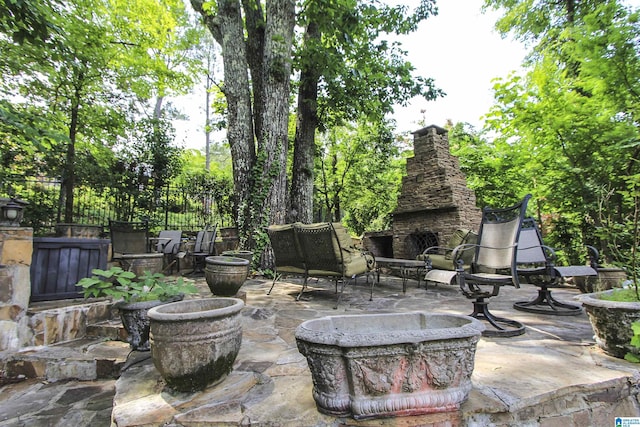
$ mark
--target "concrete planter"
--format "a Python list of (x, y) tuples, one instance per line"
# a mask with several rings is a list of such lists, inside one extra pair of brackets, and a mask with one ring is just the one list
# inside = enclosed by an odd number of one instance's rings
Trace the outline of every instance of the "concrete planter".
[(242, 300), (234, 298), (211, 298), (188, 300), (159, 306), (148, 311), (151, 322), (151, 354), (155, 366), (165, 380), (169, 387), (177, 391), (188, 392), (200, 390), (223, 380), (232, 369), (242, 342), (242, 329), (240, 312), (244, 304)]
[(584, 293), (590, 293), (599, 292), (621, 287), (623, 282), (627, 279), (625, 270), (615, 267), (607, 267), (605, 268), (597, 268), (598, 276), (592, 277), (575, 277), (574, 282), (580, 291)]
[(484, 327), (481, 322), (468, 316), (413, 313), (401, 313), (331, 316), (305, 321), (297, 329), (295, 335), (299, 351), (306, 357), (313, 379), (313, 397), (320, 412), (336, 416), (352, 416), (357, 419), (424, 414), (457, 410), (462, 402), (466, 400), (472, 387), (470, 378), (473, 371), (476, 346)]
[(241, 286), (247, 278), (249, 271), (250, 262), (245, 259), (235, 257), (223, 256), (211, 256), (205, 258), (206, 267), (205, 268), (205, 278), (211, 292), (216, 296), (229, 297), (236, 295)]
[(127, 254), (123, 255), (118, 258), (124, 269), (131, 271), (138, 276), (143, 275), (145, 271), (149, 271), (152, 273), (161, 273), (163, 268), (164, 253), (141, 253), (139, 254)]
[(578, 298), (582, 303), (586, 311), (594, 331), (596, 343), (604, 352), (614, 357), (623, 358), (627, 352), (632, 351), (630, 344), (631, 339), (633, 335), (631, 324), (636, 321), (640, 321), (640, 302), (621, 302), (604, 300), (600, 298), (603, 295), (610, 294), (616, 290), (610, 290), (606, 291), (581, 295)]
[(150, 309), (160, 305), (181, 300), (183, 296), (173, 298), (171, 301), (163, 301), (157, 300), (128, 303), (121, 301), (115, 303), (113, 308), (117, 308), (124, 328), (127, 332), (127, 340), (133, 350), (140, 351), (150, 351), (150, 345), (149, 339), (150, 329), (150, 320), (147, 313)]

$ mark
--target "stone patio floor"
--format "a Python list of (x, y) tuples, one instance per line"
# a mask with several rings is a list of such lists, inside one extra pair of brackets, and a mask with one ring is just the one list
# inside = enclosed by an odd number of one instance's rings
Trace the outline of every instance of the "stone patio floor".
[[(258, 277), (248, 280), (240, 291), (247, 304), (243, 310), (243, 343), (232, 372), (221, 382), (201, 392), (175, 394), (167, 390), (148, 353), (132, 353), (119, 379), (113, 382), (98, 381), (90, 386), (114, 387), (115, 393), (111, 415), (111, 426), (290, 426), (295, 427), (336, 426), (564, 426), (615, 426), (614, 417), (640, 417), (638, 365), (607, 356), (594, 345), (592, 330), (586, 315), (572, 316), (547, 316), (517, 311), (512, 308), (513, 301), (534, 298), (537, 288), (526, 284), (520, 289), (504, 288), (499, 296), (491, 299), (491, 307), (495, 314), (519, 320), (526, 325), (526, 334), (510, 338), (480, 338), (476, 354), (472, 393), (458, 412), (360, 421), (323, 415), (317, 411), (312, 396), (312, 380), (305, 359), (296, 349), (294, 330), (302, 321), (326, 315), (383, 312), (423, 311), (437, 313), (469, 314), (472, 304), (453, 286), (418, 287), (416, 281), (409, 280), (406, 294), (402, 293), (402, 279), (382, 275), (380, 284), (375, 287), (373, 301), (369, 301), (369, 289), (361, 279), (356, 287), (347, 288), (338, 309), (333, 309), (336, 299), (332, 282), (312, 282), (300, 301), (294, 301), (301, 284), (297, 279), (289, 279), (276, 285), (271, 295), (266, 295), (272, 281)], [(90, 400), (80, 407), (78, 402), (68, 398), (67, 413), (55, 415), (56, 423), (46, 424), (46, 413), (25, 411), (20, 417), (10, 416), (18, 402), (10, 397), (19, 395), (22, 403), (42, 398), (45, 391), (51, 400), (56, 382), (31, 390), (17, 384), (5, 387), (0, 394), (0, 425), (18, 426), (70, 425), (74, 412), (90, 411)], [(73, 425), (103, 425), (106, 408), (97, 406), (93, 418), (87, 414)], [(553, 291), (556, 298), (568, 302), (579, 293), (576, 289), (567, 288)], [(79, 387), (78, 382), (60, 382), (58, 393)], [(199, 297), (211, 297), (203, 278), (196, 281), (202, 290)]]

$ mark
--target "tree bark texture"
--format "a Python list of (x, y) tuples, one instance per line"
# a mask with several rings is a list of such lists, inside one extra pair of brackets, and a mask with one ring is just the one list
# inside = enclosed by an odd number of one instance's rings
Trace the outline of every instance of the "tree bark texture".
[(222, 0), (218, 2), (218, 15), (212, 16), (202, 9), (203, 0), (192, 0), (192, 5), (205, 19), (205, 23), (216, 40), (222, 47), (224, 78), (223, 92), (226, 98), (228, 107), (228, 118), (227, 137), (231, 151), (234, 181), (234, 186), (237, 210), (236, 216), (246, 218), (249, 211), (249, 197), (251, 189), (251, 173), (254, 167), (256, 160), (250, 88), (247, 64), (247, 52), (244, 36), (244, 30), (239, 0)]
[[(318, 82), (321, 71), (316, 67), (311, 66), (312, 62), (308, 61), (303, 61), (300, 79), (300, 86), (298, 94), (296, 132), (294, 142), (293, 167), (289, 206), (286, 223), (299, 221), (305, 223), (313, 223), (313, 202), (315, 135), (318, 123), (317, 110)], [(317, 25), (313, 22), (308, 25), (305, 37), (305, 42), (316, 41), (320, 39), (320, 32)]]
[[(255, 106), (262, 109), (262, 127), (259, 131), (258, 149), (265, 154), (264, 165), (260, 175), (261, 185), (253, 189), (261, 194), (267, 191), (266, 203), (260, 203), (261, 196), (255, 199), (261, 204), (254, 207), (258, 217), (253, 225), (263, 226), (269, 223), (281, 223), (285, 221), (286, 211), (287, 180), (286, 165), (288, 146), (288, 128), (290, 81), (292, 66), (291, 61), (294, 25), (295, 21), (295, 4), (293, 0), (272, 0), (267, 3), (267, 17), (265, 33), (265, 44), (262, 75), (264, 84), (263, 89), (263, 104)], [(264, 206), (269, 208), (269, 216), (264, 218)]]

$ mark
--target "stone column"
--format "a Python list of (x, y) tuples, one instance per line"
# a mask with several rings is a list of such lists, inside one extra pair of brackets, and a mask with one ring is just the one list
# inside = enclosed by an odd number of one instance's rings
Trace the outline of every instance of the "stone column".
[(33, 248), (33, 228), (0, 226), (0, 351), (9, 350), (16, 350), (26, 345), (30, 341), (27, 312), (31, 293), (30, 270)]

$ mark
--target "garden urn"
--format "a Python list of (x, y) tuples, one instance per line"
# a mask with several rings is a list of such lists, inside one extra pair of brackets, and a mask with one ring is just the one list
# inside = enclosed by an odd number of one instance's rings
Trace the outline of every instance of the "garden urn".
[(156, 307), (148, 311), (151, 322), (151, 352), (153, 363), (171, 389), (181, 392), (191, 392), (201, 390), (222, 380), (231, 372), (242, 342), (242, 329), (240, 313), (244, 305), (242, 300), (234, 298), (210, 298), (186, 300)]
[(250, 264), (248, 260), (242, 258), (225, 256), (211, 256), (206, 258), (205, 277), (210, 290), (214, 295), (224, 297), (232, 297), (236, 294), (247, 278), (249, 272)]

